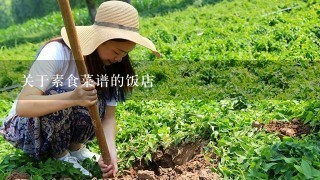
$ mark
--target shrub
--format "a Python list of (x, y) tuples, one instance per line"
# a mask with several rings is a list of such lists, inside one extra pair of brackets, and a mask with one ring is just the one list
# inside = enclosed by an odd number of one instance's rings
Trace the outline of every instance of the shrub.
[(7, 4), (6, 5), (5, 0), (0, 0), (0, 12), (3, 12), (1, 13), (0, 14), (0, 28), (6, 28), (10, 26), (11, 24), (12, 26), (13, 21), (12, 17), (10, 15), (10, 11), (8, 10), (9, 8)]
[[(57, 1), (36, 0), (22, 0), (24, 1), (18, 0), (12, 0), (11, 7), (11, 13), (13, 17), (15, 23), (20, 23), (24, 22), (29, 19), (36, 17), (41, 17), (46, 15), (50, 13), (51, 12), (59, 10), (59, 6), (57, 2)], [(70, 0), (70, 3), (72, 7), (84, 7), (85, 5), (85, 1), (83, 0)]]

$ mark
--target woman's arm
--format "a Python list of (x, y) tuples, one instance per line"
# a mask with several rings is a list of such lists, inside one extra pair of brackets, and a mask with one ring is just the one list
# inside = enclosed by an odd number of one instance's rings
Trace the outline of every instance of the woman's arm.
[(16, 112), (18, 116), (27, 117), (37, 117), (58, 111), (59, 110), (70, 107), (74, 105), (74, 101), (71, 101), (71, 92), (63, 93), (54, 95), (46, 96), (48, 95), (43, 95), (42, 91), (34, 87), (29, 86), (25, 86), (19, 95), (16, 110)]
[(116, 142), (115, 144), (116, 138), (116, 120), (115, 115), (116, 107), (114, 106), (107, 106), (105, 114), (105, 116), (102, 123), (103, 125), (104, 132), (106, 139), (111, 159), (117, 159), (116, 146)]
[(23, 88), (18, 98), (17, 106), (16, 108), (16, 112), (18, 116), (27, 117), (37, 117), (52, 113), (66, 108), (78, 105), (87, 107), (91, 106), (97, 102), (97, 93), (95, 89), (95, 83), (91, 81), (89, 86), (85, 84), (79, 86), (72, 91), (53, 95), (44, 95), (42, 91), (34, 87), (28, 86), (28, 85)]
[(107, 106), (105, 113), (105, 116), (102, 122), (103, 126), (104, 134), (106, 138), (107, 143), (110, 156), (111, 160), (110, 164), (106, 164), (103, 160), (101, 155), (98, 162), (98, 163), (103, 174), (103, 178), (115, 177), (117, 176), (118, 168), (117, 160), (116, 143), (115, 144), (116, 136), (116, 122), (115, 113), (116, 107), (114, 106)]

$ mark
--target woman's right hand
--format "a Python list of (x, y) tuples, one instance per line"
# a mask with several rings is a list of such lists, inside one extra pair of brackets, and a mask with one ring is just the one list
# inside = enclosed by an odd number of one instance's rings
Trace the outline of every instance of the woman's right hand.
[(103, 174), (103, 178), (110, 178), (114, 177), (113, 178), (117, 177), (118, 169), (117, 158), (113, 159), (111, 156), (111, 160), (110, 165), (105, 164), (102, 157), (101, 155), (98, 161), (98, 165), (99, 165), (101, 170)]
[(95, 87), (97, 83), (92, 80), (90, 80), (79, 86), (77, 87), (73, 90), (72, 95), (72, 99), (75, 100), (76, 105), (80, 106), (89, 107), (97, 103), (98, 102), (97, 91), (95, 88)]

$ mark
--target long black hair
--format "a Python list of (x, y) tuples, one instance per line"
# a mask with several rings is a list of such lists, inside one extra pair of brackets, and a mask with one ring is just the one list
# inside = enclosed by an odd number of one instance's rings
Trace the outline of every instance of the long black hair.
[[(105, 81), (96, 87), (98, 96), (100, 98), (106, 98), (108, 101), (113, 99), (119, 102), (124, 101), (129, 93), (131, 93), (133, 89), (133, 86), (131, 86), (126, 82), (127, 77), (131, 78), (135, 76), (135, 73), (131, 63), (130, 58), (128, 54), (124, 57), (123, 57), (121, 62), (113, 63), (106, 66), (100, 58), (96, 49), (94, 52), (84, 57), (86, 66), (88, 71), (88, 75), (92, 75), (92, 79), (97, 82), (102, 79), (102, 76), (106, 77), (108, 81)], [(39, 51), (40, 52), (44, 46), (51, 42), (55, 41), (60, 43), (67, 47), (68, 47), (62, 38), (63, 37), (60, 37), (49, 40)], [(112, 84), (112, 77), (120, 78), (118, 79), (124, 83)], [(124, 39), (112, 39), (113, 41), (124, 42), (129, 41)]]

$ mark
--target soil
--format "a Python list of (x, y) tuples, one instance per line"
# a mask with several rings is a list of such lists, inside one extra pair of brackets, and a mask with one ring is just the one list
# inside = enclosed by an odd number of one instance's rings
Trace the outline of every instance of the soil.
[(279, 137), (281, 138), (285, 136), (296, 137), (300, 137), (305, 134), (307, 134), (306, 135), (311, 133), (311, 128), (309, 125), (303, 124), (303, 122), (297, 118), (290, 121), (291, 122), (287, 122), (276, 120), (274, 120), (269, 123), (265, 125), (256, 121), (252, 123), (252, 127), (255, 128), (261, 129), (264, 128), (267, 132), (271, 133), (272, 132), (279, 132)]
[(219, 179), (218, 175), (212, 172), (211, 168), (216, 166), (218, 159), (213, 155), (206, 155), (202, 154), (202, 150), (204, 143), (189, 143), (183, 145), (179, 147), (171, 148), (164, 150), (159, 150), (153, 154), (153, 161), (148, 165), (143, 162), (138, 161), (134, 163), (133, 167), (128, 170), (124, 170), (123, 175), (117, 178), (127, 180), (131, 179), (146, 180), (184, 180), (188, 179), (197, 180), (212, 180)]
[[(124, 170), (123, 175), (116, 178), (117, 179), (129, 180), (133, 179), (144, 180), (214, 180), (219, 179), (218, 175), (212, 172), (210, 168), (216, 167), (218, 159), (214, 154), (208, 155), (203, 154), (202, 150), (205, 143), (201, 142), (199, 143), (187, 143), (182, 145), (178, 147), (170, 147), (165, 150), (161, 149), (157, 150), (152, 156), (152, 163), (147, 164), (143, 161), (136, 161), (133, 165), (129, 170)], [(5, 179), (7, 180), (26, 179), (30, 179), (29, 175), (25, 173), (14, 172)]]
[(20, 179), (18, 180), (23, 180), (30, 179), (30, 177), (27, 173), (21, 172), (13, 172), (8, 176), (7, 175), (6, 180), (16, 180)]
[[(210, 155), (204, 154), (202, 150), (205, 142), (201, 142), (197, 143), (187, 143), (177, 147), (170, 147), (165, 150), (161, 149), (157, 150), (152, 156), (152, 163), (147, 164), (143, 161), (136, 161), (130, 169), (123, 171), (123, 175), (116, 178), (117, 179), (132, 180), (130, 179), (147, 180), (211, 180), (220, 179), (219, 176), (211, 171), (212, 167), (217, 167), (218, 158), (213, 154)], [(299, 137), (304, 134), (310, 134), (311, 130), (311, 126), (303, 124), (303, 122), (298, 119), (294, 119), (289, 122), (274, 120), (267, 124), (264, 124), (257, 121), (252, 123), (252, 128), (256, 128), (260, 130), (264, 129), (268, 132), (279, 132), (279, 137), (287, 136), (294, 137)], [(6, 180), (25, 179), (31, 178), (28, 174), (19, 172), (14, 172), (6, 178)]]

